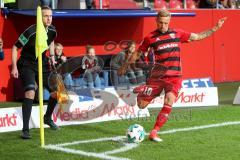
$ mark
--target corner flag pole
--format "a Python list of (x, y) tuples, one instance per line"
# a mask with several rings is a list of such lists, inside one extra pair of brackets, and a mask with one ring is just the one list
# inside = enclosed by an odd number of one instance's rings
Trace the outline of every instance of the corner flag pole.
[(39, 89), (38, 87), (39, 91), (39, 105), (40, 109), (39, 107), (40, 113), (40, 135), (41, 147), (44, 147), (45, 145), (44, 131), (43, 118), (43, 82), (42, 67), (42, 58), (41, 54), (38, 58), (38, 63), (39, 79)]
[(40, 119), (40, 135), (41, 147), (44, 147), (45, 145), (44, 131), (43, 120), (43, 84), (42, 65), (42, 54), (47, 48), (48, 50), (47, 39), (48, 39), (46, 30), (43, 24), (42, 18), (42, 14), (41, 7), (38, 6), (37, 10), (37, 14), (36, 33), (36, 42), (35, 46), (36, 58), (38, 58), (38, 63), (39, 87), (39, 101)]

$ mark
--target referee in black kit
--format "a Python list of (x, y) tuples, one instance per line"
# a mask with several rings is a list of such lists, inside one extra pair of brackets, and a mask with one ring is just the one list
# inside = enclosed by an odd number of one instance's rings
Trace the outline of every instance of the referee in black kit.
[[(21, 138), (26, 139), (30, 139), (31, 137), (29, 133), (29, 122), (31, 114), (33, 101), (35, 96), (35, 92), (37, 88), (38, 70), (38, 59), (36, 59), (35, 52), (36, 30), (36, 23), (27, 28), (19, 37), (12, 49), (12, 67), (11, 76), (18, 79), (19, 75), (22, 80), (24, 89), (24, 99), (22, 105), (23, 129), (22, 128)], [(48, 38), (47, 42), (50, 51), (50, 55), (54, 56), (54, 40), (57, 34), (55, 28), (52, 24), (52, 12), (51, 8), (43, 6), (42, 9), (42, 19), (44, 26), (46, 29)], [(51, 117), (57, 102), (56, 98), (52, 94), (48, 102), (47, 110), (44, 116), (44, 123), (50, 126), (51, 129), (57, 130), (58, 126), (54, 123)], [(46, 56), (46, 52), (42, 53), (43, 67), (43, 86), (49, 90), (48, 82), (48, 78), (50, 71), (48, 61), (48, 57)], [(17, 61), (18, 49), (22, 48), (21, 54), (19, 59)]]

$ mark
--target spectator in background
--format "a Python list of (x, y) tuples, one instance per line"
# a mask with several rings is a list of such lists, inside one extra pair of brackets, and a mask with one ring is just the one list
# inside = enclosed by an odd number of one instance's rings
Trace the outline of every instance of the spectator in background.
[(228, 9), (235, 9), (236, 7), (236, 1), (234, 0), (200, 0), (199, 3), (199, 8), (215, 8), (226, 9), (230, 8)]
[(99, 74), (101, 70), (101, 66), (99, 64), (98, 59), (95, 54), (95, 50), (91, 45), (87, 45), (86, 48), (86, 55), (83, 57), (82, 62), (82, 69), (84, 69), (85, 70), (84, 77), (86, 79), (88, 87), (91, 88), (95, 87), (94, 86), (98, 88), (101, 86), (100, 77), (99, 79)]
[(141, 62), (145, 65), (150, 65), (154, 63), (154, 53), (153, 49), (149, 48), (149, 50), (143, 54), (141, 55), (139, 63), (140, 62)]
[(219, 6), (221, 7), (218, 7), (223, 9), (225, 8), (226, 9), (235, 9), (236, 7), (236, 1), (234, 0), (220, 0), (219, 3), (220, 3)]
[(86, 5), (87, 9), (92, 9), (93, 7), (93, 0), (85, 0)]
[(200, 0), (199, 3), (199, 8), (217, 8), (217, 0)]
[(240, 8), (240, 0), (235, 0), (237, 10), (238, 9)]
[[(111, 74), (112, 80), (114, 85), (119, 85), (117, 71), (123, 64), (127, 62), (133, 53), (134, 52), (135, 52), (136, 47), (136, 43), (133, 41), (129, 41), (127, 45), (127, 48), (116, 55), (112, 58), (110, 63), (111, 69)], [(142, 69), (138, 68), (137, 68), (134, 63), (133, 65), (129, 66), (127, 70), (127, 75), (129, 79), (129, 82), (133, 84), (140, 83), (144, 82), (145, 78), (144, 78)]]
[(41, 6), (48, 6), (52, 8), (52, 9), (56, 9), (57, 7), (58, 0), (40, 0), (41, 4)]
[(53, 0), (40, 0), (41, 4), (41, 6), (49, 6), (50, 8), (51, 2)]
[(63, 49), (63, 45), (59, 43), (55, 43), (54, 49), (55, 55), (51, 56), (51, 58), (50, 62), (54, 63), (52, 64), (54, 68), (57, 67), (62, 64), (66, 62), (67, 61), (67, 57), (65, 55), (64, 57)]
[(0, 60), (4, 60), (4, 56), (3, 45), (3, 41), (1, 37), (0, 40)]
[(154, 56), (154, 52), (152, 48), (149, 48), (148, 51), (142, 54), (136, 64), (137, 66), (138, 67), (142, 69), (144, 73), (145, 76), (146, 74), (146, 78), (148, 77), (149, 73), (149, 72), (153, 66), (154, 64), (155, 57)]

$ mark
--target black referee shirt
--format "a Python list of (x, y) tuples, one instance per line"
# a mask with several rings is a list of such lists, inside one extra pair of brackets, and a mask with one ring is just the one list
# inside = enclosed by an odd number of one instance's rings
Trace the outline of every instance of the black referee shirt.
[[(38, 64), (38, 60), (36, 59), (35, 50), (36, 32), (36, 24), (34, 24), (27, 28), (19, 37), (15, 45), (18, 48), (22, 48), (21, 55), (18, 61), (18, 65), (19, 64), (22, 66), (28, 66), (30, 65), (37, 68)], [(49, 45), (53, 42), (57, 35), (55, 27), (52, 25), (46, 28), (48, 38), (47, 43)], [(42, 55), (43, 61), (43, 66), (48, 65), (48, 61), (46, 56), (46, 52), (45, 51)]]

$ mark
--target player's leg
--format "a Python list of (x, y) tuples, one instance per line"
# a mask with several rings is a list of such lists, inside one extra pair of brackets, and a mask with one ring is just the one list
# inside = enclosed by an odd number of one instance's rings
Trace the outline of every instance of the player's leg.
[(146, 96), (142, 94), (138, 94), (137, 99), (137, 104), (140, 109), (143, 109), (147, 107), (148, 105), (152, 100), (153, 99), (156, 97), (148, 97), (150, 96), (146, 97)]
[(162, 108), (157, 117), (156, 124), (155, 122), (154, 129), (158, 131), (166, 122), (170, 113), (171, 113), (172, 107), (173, 104), (176, 99), (176, 97), (174, 93), (170, 92), (166, 93), (164, 101), (164, 104)]
[(44, 116), (44, 123), (48, 125), (51, 129), (56, 130), (59, 128), (54, 122), (52, 119), (52, 115), (55, 108), (57, 104), (56, 93), (57, 92), (53, 92), (51, 88), (48, 84), (48, 80), (49, 74), (47, 71), (43, 73), (43, 84), (45, 88), (49, 90), (50, 94), (50, 98), (49, 98), (46, 112)]
[(160, 95), (164, 87), (165, 83), (166, 82), (161, 81), (157, 81), (150, 79), (149, 79), (146, 84), (147, 85), (141, 85), (137, 87), (135, 87), (133, 91), (134, 93), (138, 93), (137, 99), (138, 107), (142, 109), (146, 108), (149, 103), (155, 98)]
[(180, 90), (181, 86), (181, 78), (168, 78), (170, 79), (166, 79), (166, 85), (164, 88), (166, 93), (165, 96), (164, 100), (164, 104), (161, 110), (158, 115), (153, 129), (151, 132), (149, 137), (151, 140), (159, 142), (162, 141), (158, 136), (157, 133), (167, 121), (170, 114), (172, 110), (172, 106), (176, 99), (178, 95), (178, 91)]
[(138, 94), (137, 99), (137, 104), (140, 109), (142, 109), (146, 108), (149, 103), (155, 98), (160, 95), (161, 91), (162, 93), (162, 88), (157, 87), (159, 86), (153, 85), (145, 85), (141, 87), (142, 91)]
[(158, 136), (157, 133), (161, 128), (167, 121), (170, 113), (171, 113), (172, 109), (172, 106), (174, 102), (176, 99), (176, 97), (174, 93), (170, 92), (169, 92), (165, 94), (164, 104), (161, 110), (158, 115), (153, 129), (150, 133), (150, 136), (149, 137), (151, 140), (159, 142), (162, 141)]
[(36, 86), (35, 81), (35, 75), (33, 70), (29, 67), (24, 67), (19, 69), (20, 74), (20, 78), (22, 79), (24, 90), (24, 98), (22, 104), (22, 109), (23, 127), (21, 137), (24, 139), (30, 139), (31, 137), (29, 133), (29, 121), (31, 116), (32, 106), (35, 95)]

